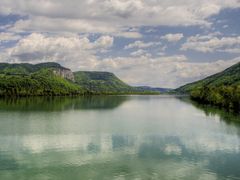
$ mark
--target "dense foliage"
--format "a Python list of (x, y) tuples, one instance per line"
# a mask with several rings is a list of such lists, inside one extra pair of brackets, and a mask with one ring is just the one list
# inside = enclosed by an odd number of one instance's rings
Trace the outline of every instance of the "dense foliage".
[(33, 65), (33, 64), (24, 63), (20, 64), (16, 64), (0, 63), (0, 74), (26, 74), (33, 73), (45, 68), (51, 68), (68, 69), (63, 67), (60, 64), (52, 62), (48, 62), (50, 63), (42, 63)]
[(186, 85), (176, 90), (177, 92), (182, 93), (186, 93), (191, 95), (191, 98), (199, 102), (214, 105), (225, 108), (232, 111), (239, 112), (240, 112), (240, 63), (239, 63), (219, 73), (197, 82)]
[(7, 64), (0, 64), (0, 96), (46, 96), (68, 95), (72, 95), (81, 94), (85, 93), (84, 89), (70, 81), (58, 76), (53, 73), (53, 68), (64, 68), (59, 65), (55, 63), (45, 63), (43, 64), (34, 65), (26, 64), (15, 64), (11, 65)]
[(206, 86), (208, 87), (203, 87), (192, 91), (191, 94), (191, 98), (200, 102), (209, 104), (214, 105), (225, 108), (232, 111), (239, 112), (240, 112), (240, 86), (224, 86), (214, 87), (210, 87)]

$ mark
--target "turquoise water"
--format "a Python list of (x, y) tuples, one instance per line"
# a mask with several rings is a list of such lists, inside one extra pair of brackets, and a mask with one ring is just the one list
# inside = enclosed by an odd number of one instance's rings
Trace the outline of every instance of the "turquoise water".
[(78, 179), (115, 180), (134, 179), (138, 180), (159, 179), (187, 179), (191, 180), (240, 179), (240, 117), (217, 109), (197, 105), (187, 99), (168, 96), (99, 96), (95, 97), (65, 98), (44, 98), (0, 99), (0, 180), (43, 180), (52, 179), (57, 180), (66, 179), (73, 180)]

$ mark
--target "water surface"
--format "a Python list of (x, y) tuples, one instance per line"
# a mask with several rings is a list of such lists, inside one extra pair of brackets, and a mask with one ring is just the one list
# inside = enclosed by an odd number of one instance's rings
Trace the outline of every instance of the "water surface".
[(67, 179), (71, 180), (80, 179), (102, 180), (135, 179), (139, 180), (156, 179), (187, 179), (191, 180), (204, 179), (240, 179), (240, 117), (217, 109), (201, 106), (191, 102), (187, 99), (168, 96), (98, 96), (94, 97), (62, 98), (36, 98), (0, 99), (0, 179), (7, 180), (39, 180), (52, 179), (56, 180)]

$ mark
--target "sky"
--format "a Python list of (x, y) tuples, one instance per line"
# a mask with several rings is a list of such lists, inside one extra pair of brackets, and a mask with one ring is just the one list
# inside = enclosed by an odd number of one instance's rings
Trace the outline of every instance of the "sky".
[(75, 71), (84, 70), (113, 72), (120, 78), (131, 85), (173, 88), (198, 80), (223, 70), (236, 63), (240, 62), (240, 0), (115, 0), (0, 0), (0, 62), (15, 63), (29, 63), (56, 62)]

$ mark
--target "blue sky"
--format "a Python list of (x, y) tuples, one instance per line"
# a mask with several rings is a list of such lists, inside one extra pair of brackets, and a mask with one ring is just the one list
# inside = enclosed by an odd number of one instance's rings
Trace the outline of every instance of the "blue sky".
[(75, 70), (90, 70), (109, 71), (113, 72), (126, 82), (132, 85), (146, 85), (158, 87), (167, 87), (174, 88), (218, 72), (240, 61), (240, 0), (177, 0), (98, 0), (41, 0), (37, 1), (31, 0), (1, 0), (0, 5), (0, 62), (19, 63), (35, 63), (53, 61)]

